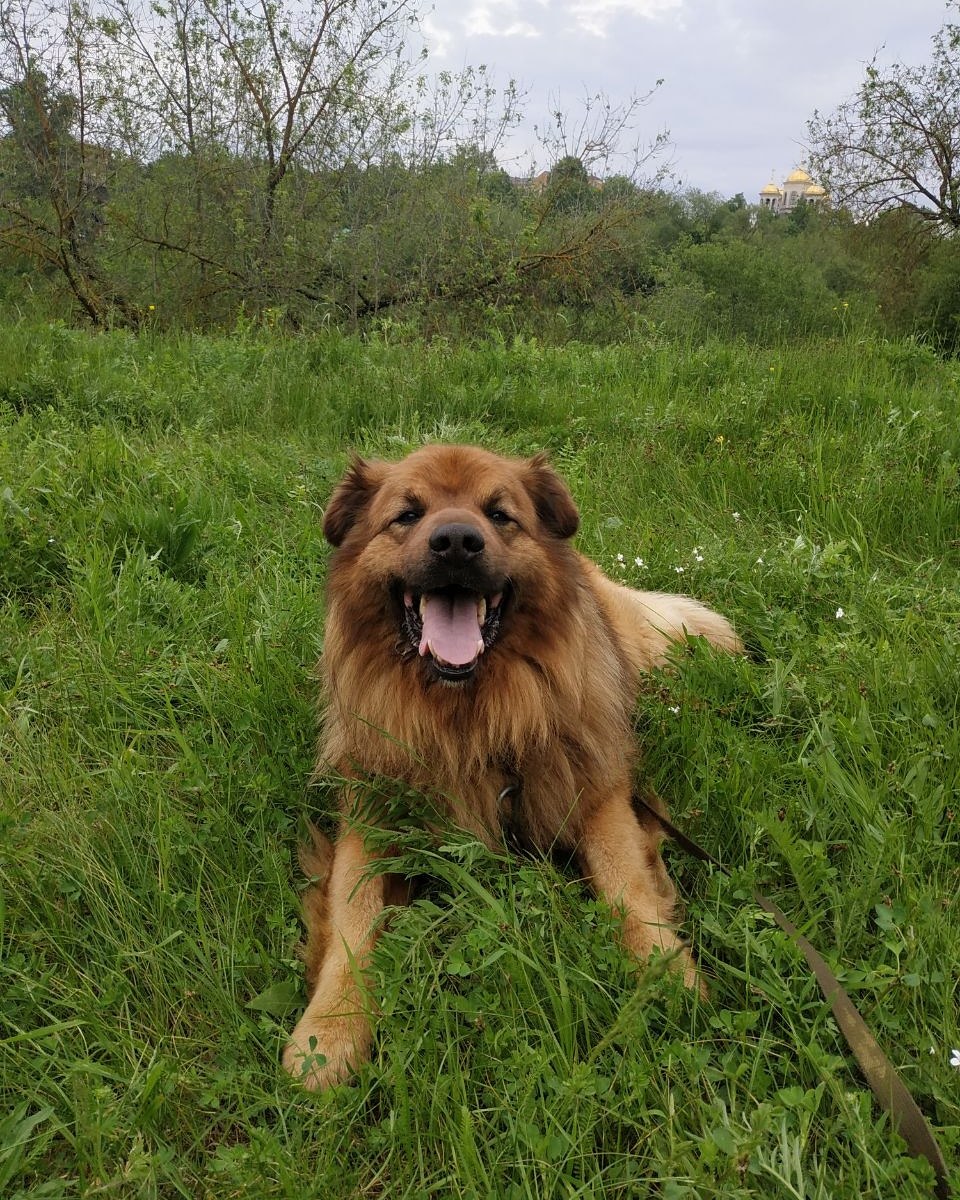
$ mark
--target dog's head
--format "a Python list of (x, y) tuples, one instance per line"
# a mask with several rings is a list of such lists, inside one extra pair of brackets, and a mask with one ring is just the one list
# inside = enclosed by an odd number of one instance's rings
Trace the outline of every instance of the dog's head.
[(354, 617), (389, 625), (406, 657), (419, 658), (433, 678), (460, 684), (475, 676), (483, 658), (510, 637), (511, 626), (549, 619), (551, 606), (563, 604), (562, 579), (555, 568), (557, 548), (576, 532), (580, 518), (569, 490), (542, 454), (526, 460), (505, 458), (471, 446), (427, 446), (395, 464), (356, 459), (334, 493), (324, 516), (324, 534), (337, 548), (330, 584), (342, 583), (337, 602), (354, 606)]

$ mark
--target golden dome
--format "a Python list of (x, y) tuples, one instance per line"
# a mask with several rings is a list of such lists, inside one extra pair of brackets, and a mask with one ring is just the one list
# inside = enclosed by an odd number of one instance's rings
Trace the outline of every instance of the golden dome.
[(785, 182), (789, 184), (807, 183), (808, 184), (813, 182), (810, 176), (802, 168), (795, 168), (789, 175)]
[(781, 189), (772, 181), (770, 181), (762, 188), (759, 194), (762, 196), (767, 195), (781, 195)]
[(814, 183), (809, 186), (805, 191), (805, 195), (811, 197), (821, 197), (827, 194), (825, 189), (819, 185)]

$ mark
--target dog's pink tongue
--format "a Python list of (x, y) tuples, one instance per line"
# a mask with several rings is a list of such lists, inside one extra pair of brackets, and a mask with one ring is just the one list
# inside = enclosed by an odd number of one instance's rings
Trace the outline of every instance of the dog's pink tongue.
[(476, 598), (462, 593), (453, 598), (442, 595), (425, 595), (422, 608), (422, 636), (419, 648), (421, 657), (429, 651), (436, 657), (453, 666), (462, 666), (471, 663), (484, 648), (480, 630)]

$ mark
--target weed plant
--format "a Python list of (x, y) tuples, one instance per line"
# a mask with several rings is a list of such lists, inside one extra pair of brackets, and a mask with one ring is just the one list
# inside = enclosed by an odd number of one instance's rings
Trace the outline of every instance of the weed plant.
[[(755, 886), (773, 896), (834, 964), (954, 1160), (960, 1139), (958, 700), (960, 669), (960, 369), (914, 344), (843, 338), (771, 349), (642, 341), (601, 349), (591, 346), (392, 344), (340, 337), (136, 338), (15, 325), (0, 327), (0, 1189), (2, 1197), (414, 1197), (910, 1198), (930, 1195), (931, 1171), (911, 1158), (873, 1102), (799, 954), (748, 897)], [(309, 786), (316, 724), (314, 666), (324, 630), (322, 508), (351, 450), (394, 457), (429, 439), (477, 441), (514, 454), (549, 448), (582, 506), (580, 546), (614, 576), (641, 587), (690, 591), (731, 616), (753, 651), (740, 662), (695, 647), (644, 686), (635, 718), (647, 773), (680, 822), (734, 869), (732, 881), (667, 849), (711, 999), (688, 994), (657, 960), (635, 971), (617, 947), (612, 917), (561, 864), (490, 853), (454, 830), (432, 843), (412, 831), (399, 848), (408, 869), (428, 880), (414, 905), (395, 912), (376, 954), (375, 1001), (381, 1011), (373, 1060), (354, 1083), (318, 1097), (303, 1093), (279, 1070), (279, 1051), (303, 1001), (295, 849), (305, 815), (328, 822), (336, 804), (331, 784)]]

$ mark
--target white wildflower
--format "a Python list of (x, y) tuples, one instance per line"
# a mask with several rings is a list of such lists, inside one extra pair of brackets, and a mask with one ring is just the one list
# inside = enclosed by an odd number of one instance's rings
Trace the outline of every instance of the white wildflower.
[(838, 607), (835, 615), (838, 620), (843, 618), (845, 614), (843, 607)]
[(623, 553), (619, 553), (616, 555), (616, 559), (619, 564), (623, 564), (625, 560)]
[(643, 569), (646, 565), (642, 557), (635, 557), (634, 562), (637, 567)]
[(732, 512), (732, 517), (735, 522), (739, 522), (741, 519), (741, 514), (736, 511)]
[(670, 712), (677, 716), (680, 712), (679, 706), (668, 706)]
[(949, 1065), (955, 1069), (960, 1069), (960, 1049), (951, 1049)]
[(685, 568), (682, 566), (675, 566), (674, 570), (678, 574), (684, 573)]
[(764, 558), (761, 556), (756, 559), (756, 565), (764, 565)]

